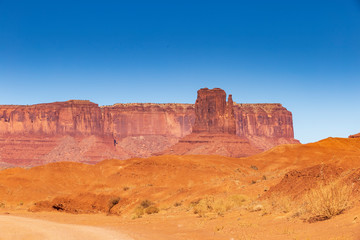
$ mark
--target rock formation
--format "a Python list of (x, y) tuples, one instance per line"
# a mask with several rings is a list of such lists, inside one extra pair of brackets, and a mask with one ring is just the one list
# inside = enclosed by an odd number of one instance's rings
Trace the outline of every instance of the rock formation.
[(229, 95), (228, 102), (226, 102), (226, 94), (224, 90), (217, 88), (212, 89), (204, 88), (198, 91), (197, 98), (195, 105), (195, 122), (193, 128), (192, 133), (179, 140), (179, 142), (160, 154), (173, 154), (177, 155), (192, 154), (204, 154), (219, 155), (235, 157), (242, 157), (247, 156), (261, 152), (261, 150), (250, 144), (249, 140), (243, 137), (242, 138), (236, 135), (236, 128), (233, 101), (232, 100), (232, 95)]
[(237, 135), (244, 141), (248, 141), (259, 150), (265, 150), (282, 143), (296, 143), (293, 133), (292, 116), (290, 112), (280, 104), (235, 104), (230, 94), (226, 103), (226, 93), (220, 89), (199, 89), (196, 104), (163, 104), (141, 103), (119, 104), (100, 107), (96, 104), (89, 101), (79, 100), (31, 105), (0, 105), (0, 166), (7, 165), (35, 165), (64, 159), (85, 162), (95, 162), (108, 158), (116, 158), (123, 159), (136, 156), (144, 157), (156, 152), (161, 152), (192, 132), (204, 135), (208, 133)]
[(236, 134), (235, 120), (234, 113), (232, 97), (230, 94), (229, 97), (228, 102), (226, 102), (226, 94), (224, 90), (217, 88), (211, 89), (203, 88), (198, 91), (197, 99), (195, 105), (195, 122), (192, 131), (194, 133), (223, 133)]
[(357, 134), (351, 135), (350, 134), (349, 138), (360, 138), (360, 133)]

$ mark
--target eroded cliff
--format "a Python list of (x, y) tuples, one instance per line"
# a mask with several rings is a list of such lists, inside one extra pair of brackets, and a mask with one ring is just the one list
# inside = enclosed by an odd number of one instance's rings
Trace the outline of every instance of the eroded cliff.
[[(264, 150), (282, 143), (296, 143), (293, 133), (292, 116), (290, 112), (280, 104), (234, 104), (230, 95), (226, 103), (226, 93), (222, 92), (223, 100), (212, 101), (210, 95), (205, 97), (210, 101), (202, 101), (205, 105), (199, 110), (204, 112), (200, 113), (209, 117), (207, 122), (196, 125), (196, 110), (194, 104), (162, 104), (142, 103), (120, 104), (100, 107), (96, 104), (85, 100), (74, 100), (44, 104), (28, 105), (0, 105), (0, 165), (31, 165), (62, 160), (72, 160), (82, 162), (94, 162), (109, 158), (116, 158), (123, 159), (136, 156), (144, 157), (163, 150), (178, 142), (181, 138), (191, 133), (193, 129), (197, 132), (234, 133), (240, 137), (248, 140), (259, 149)], [(215, 109), (216, 115), (212, 112), (207, 112), (203, 109)], [(212, 108), (213, 104), (222, 108)]]

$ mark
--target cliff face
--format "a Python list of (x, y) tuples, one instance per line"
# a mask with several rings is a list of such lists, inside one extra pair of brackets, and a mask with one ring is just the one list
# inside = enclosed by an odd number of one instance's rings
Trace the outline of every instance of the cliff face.
[(47, 135), (93, 135), (91, 134), (99, 135), (103, 133), (103, 125), (101, 111), (97, 104), (87, 101), (72, 100), (65, 102), (58, 102), (46, 104), (40, 104), (27, 106), (9, 105), (4, 105), (0, 106), (0, 134), (4, 135), (9, 134), (15, 135), (18, 134), (22, 135), (26, 134)]
[(224, 90), (218, 88), (212, 89), (203, 88), (198, 91), (198, 96), (195, 105), (195, 121), (192, 132), (195, 133), (200, 133), (204, 132), (209, 133), (223, 133), (236, 134), (235, 121), (232, 98), (229, 94), (229, 100), (230, 101), (226, 102), (226, 94)]
[[(163, 150), (174, 144), (181, 138), (193, 132), (202, 133), (236, 134), (243, 139), (248, 139), (253, 145), (262, 150), (272, 147), (281, 143), (297, 143), (294, 139), (291, 113), (279, 104), (234, 104), (230, 95), (226, 103), (226, 94), (222, 89), (208, 90), (201, 89), (197, 104), (156, 104), (146, 103), (118, 104), (100, 107), (96, 104), (89, 101), (72, 100), (65, 102), (59, 102), (24, 106), (14, 105), (0, 105), (0, 164), (5, 163), (22, 165), (55, 161), (62, 159), (74, 160), (82, 162), (96, 162), (108, 157), (118, 158), (122, 159), (137, 156), (144, 157)], [(196, 116), (204, 116), (200, 118)]]
[(292, 116), (291, 112), (289, 111), (280, 104), (235, 104), (235, 112), (237, 135), (246, 137), (249, 136), (271, 137), (278, 138), (294, 138), (294, 134)]
[(122, 138), (130, 136), (159, 135), (178, 137), (182, 137), (190, 133), (194, 122), (194, 108), (192, 104), (166, 104), (137, 103), (133, 104), (117, 104), (112, 106), (102, 107), (104, 127), (104, 134), (112, 134), (118, 138)]
[[(47, 135), (110, 135), (119, 138), (131, 136), (158, 135), (181, 137), (185, 136), (192, 132), (204, 132), (208, 131), (216, 133), (231, 133), (235, 131), (237, 135), (243, 137), (254, 136), (274, 138), (294, 138), (292, 114), (280, 104), (234, 104), (233, 114), (228, 106), (233, 104), (230, 96), (227, 104), (225, 100), (217, 105), (215, 102), (198, 108), (199, 115), (208, 116), (210, 120), (203, 122), (204, 120), (195, 119), (196, 105), (190, 104), (118, 104), (111, 106), (100, 107), (96, 104), (89, 101), (71, 101), (26, 106), (8, 105), (0, 105), (0, 135), (32, 134)], [(218, 119), (215, 118), (217, 110), (222, 117)], [(222, 105), (221, 111), (215, 106)]]

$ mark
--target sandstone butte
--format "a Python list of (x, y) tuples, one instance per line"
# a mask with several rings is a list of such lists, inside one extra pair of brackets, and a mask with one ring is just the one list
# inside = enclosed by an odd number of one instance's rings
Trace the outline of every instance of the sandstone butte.
[(158, 152), (175, 151), (169, 147), (177, 143), (191, 144), (204, 142), (208, 143), (208, 147), (204, 149), (198, 148), (190, 149), (179, 146), (177, 154), (215, 154), (227, 156), (246, 156), (263, 151), (280, 144), (299, 143), (294, 137), (292, 114), (280, 104), (238, 104), (233, 102), (231, 94), (226, 103), (226, 93), (220, 89), (199, 89), (196, 104), (167, 104), (139, 103), (117, 104), (110, 106), (101, 106), (86, 100), (73, 100), (43, 104), (29, 105), (0, 105), (0, 167), (23, 166), (33, 166), (51, 162), (64, 161), (71, 161), (93, 163), (109, 158), (126, 159), (132, 157), (146, 157)]

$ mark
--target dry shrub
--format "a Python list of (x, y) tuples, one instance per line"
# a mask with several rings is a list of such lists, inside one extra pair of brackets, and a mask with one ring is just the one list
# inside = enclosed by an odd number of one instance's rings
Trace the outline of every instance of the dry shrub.
[(329, 219), (334, 216), (338, 215), (344, 212), (351, 204), (350, 197), (351, 199), (352, 188), (345, 184), (338, 181), (329, 183), (328, 185), (321, 184), (316, 188), (309, 191), (306, 195), (304, 199), (307, 211), (309, 212), (311, 216), (309, 219), (310, 222)]
[(201, 217), (207, 217), (211, 215), (215, 215), (222, 216), (227, 212), (232, 209), (236, 207), (242, 206), (247, 200), (248, 202), (248, 197), (244, 195), (235, 195), (225, 198), (216, 198), (213, 196), (209, 196), (203, 199), (195, 201), (191, 203), (190, 207), (192, 207), (194, 213)]
[(297, 210), (297, 206), (299, 206), (299, 202), (294, 200), (287, 196), (282, 194), (272, 194), (270, 197), (265, 200), (259, 201), (254, 201), (247, 205), (247, 210), (251, 212), (258, 211), (262, 211), (262, 215), (275, 214), (290, 214)]
[(274, 212), (287, 213), (288, 213), (294, 209), (294, 199), (293, 201), (290, 197), (282, 195), (277, 195), (279, 196), (274, 196), (270, 199), (271, 207)]
[(241, 206), (245, 203), (249, 201), (249, 197), (245, 195), (239, 194), (237, 195), (232, 195), (230, 198), (230, 199), (234, 204), (236, 206)]
[(335, 181), (328, 184), (321, 184), (309, 191), (301, 199), (293, 199), (284, 195), (273, 195), (268, 199), (262, 203), (264, 206), (264, 214), (281, 213), (289, 214), (293, 217), (299, 217), (301, 216), (308, 221), (312, 222), (330, 219), (332, 217), (340, 214), (351, 205), (351, 198), (352, 188), (339, 181)]
[(134, 210), (132, 216), (133, 219), (137, 218), (141, 218), (145, 213), (148, 214), (152, 214), (157, 213), (159, 212), (159, 208), (155, 206), (154, 207), (154, 203), (148, 200), (143, 200)]
[(144, 208), (141, 206), (137, 206), (134, 210), (132, 216), (133, 219), (140, 218), (144, 215)]
[(147, 214), (151, 214), (158, 213), (159, 212), (159, 208), (155, 206), (149, 206), (149, 207), (145, 209), (145, 213)]
[(108, 207), (108, 211), (110, 214), (111, 209), (116, 205), (119, 203), (120, 199), (119, 197), (115, 197), (115, 198), (110, 199), (108, 205), (109, 209)]
[(140, 205), (144, 208), (147, 208), (151, 206), (152, 205), (154, 204), (152, 202), (148, 200), (143, 200), (145, 201), (142, 201)]

